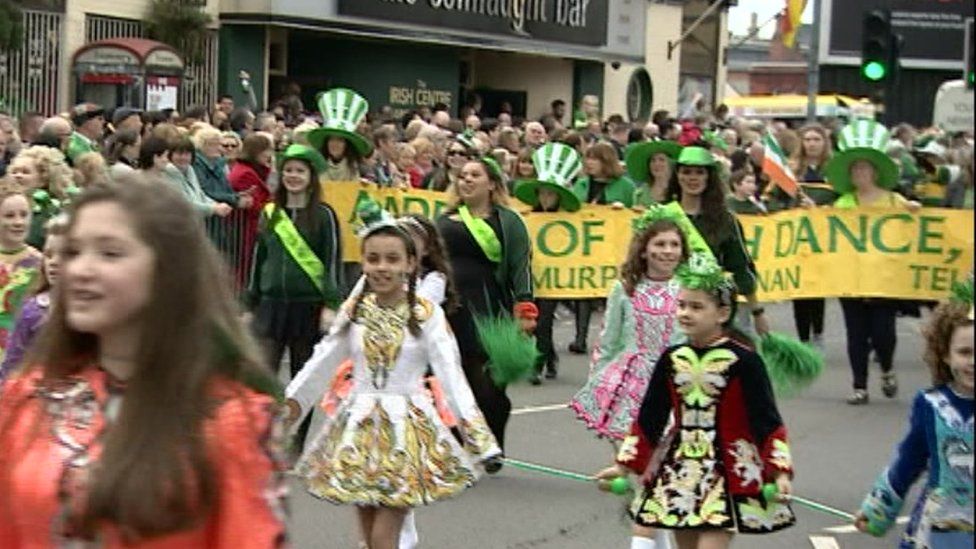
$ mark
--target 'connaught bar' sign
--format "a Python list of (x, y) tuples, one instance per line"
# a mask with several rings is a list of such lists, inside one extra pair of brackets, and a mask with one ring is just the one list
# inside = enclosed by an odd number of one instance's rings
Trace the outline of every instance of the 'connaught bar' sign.
[(344, 15), (403, 22), (427, 26), (465, 30), (559, 42), (599, 46), (606, 44), (607, 34), (608, 0), (339, 0), (339, 13)]

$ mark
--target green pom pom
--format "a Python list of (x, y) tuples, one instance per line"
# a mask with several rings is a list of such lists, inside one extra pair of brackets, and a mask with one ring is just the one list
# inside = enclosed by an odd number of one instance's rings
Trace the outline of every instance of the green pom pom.
[(762, 488), (762, 495), (764, 500), (768, 503), (774, 500), (778, 494), (778, 489), (776, 484), (772, 483), (766, 483)]
[(786, 335), (772, 332), (762, 337), (759, 344), (759, 353), (765, 363), (770, 380), (777, 394), (784, 397), (794, 396), (814, 382), (822, 372), (824, 367), (824, 357), (812, 347)]
[(629, 492), (631, 487), (628, 477), (621, 476), (613, 479), (610, 483), (610, 490), (612, 494), (619, 495), (625, 495)]
[(972, 276), (969, 276), (965, 282), (960, 282), (954, 283), (952, 287), (950, 300), (952, 301), (970, 305), (974, 305), (974, 281)]
[(509, 317), (488, 317), (475, 319), (480, 340), (489, 360), (487, 367), (494, 383), (500, 387), (527, 378), (534, 369), (539, 353), (532, 338), (526, 335), (517, 321)]

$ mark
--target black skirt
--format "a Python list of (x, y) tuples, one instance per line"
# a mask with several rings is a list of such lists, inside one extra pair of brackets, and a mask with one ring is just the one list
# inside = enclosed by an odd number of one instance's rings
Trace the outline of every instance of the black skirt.
[(295, 302), (262, 298), (255, 312), (253, 325), (255, 333), (259, 338), (276, 341), (287, 341), (294, 338), (303, 337), (314, 337), (320, 335), (320, 316), (324, 305), (319, 302)]

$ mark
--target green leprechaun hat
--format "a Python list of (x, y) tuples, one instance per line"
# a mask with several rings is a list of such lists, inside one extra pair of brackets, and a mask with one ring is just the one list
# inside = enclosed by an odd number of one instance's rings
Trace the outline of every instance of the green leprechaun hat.
[(839, 134), (837, 145), (837, 151), (825, 167), (826, 178), (839, 194), (852, 193), (855, 189), (850, 176), (851, 165), (857, 161), (864, 160), (872, 164), (877, 172), (877, 183), (881, 188), (892, 189), (897, 185), (899, 177), (898, 167), (886, 153), (890, 137), (888, 130), (880, 123), (867, 119), (859, 119), (844, 127)]
[(301, 160), (307, 163), (314, 169), (316, 174), (323, 174), (327, 168), (326, 161), (322, 154), (308, 145), (300, 144), (290, 144), (282, 154), (280, 158), (279, 172), (287, 160)]
[(322, 127), (309, 131), (307, 138), (309, 144), (321, 151), (328, 138), (334, 136), (346, 139), (362, 157), (368, 156), (372, 150), (372, 145), (369, 140), (357, 132), (357, 128), (369, 110), (369, 104), (366, 99), (354, 91), (346, 88), (335, 88), (319, 94), (317, 101), (319, 109), (323, 119)]
[(582, 162), (578, 153), (573, 147), (560, 143), (547, 143), (535, 151), (532, 156), (532, 161), (537, 174), (535, 179), (518, 181), (515, 186), (514, 195), (521, 201), (534, 207), (538, 205), (538, 189), (544, 187), (552, 190), (560, 196), (560, 209), (570, 212), (578, 211), (581, 206), (579, 198), (573, 193), (572, 188), (576, 177), (582, 169)]
[(625, 153), (625, 163), (628, 174), (634, 182), (650, 182), (650, 172), (649, 163), (655, 154), (663, 154), (669, 158), (672, 163), (677, 159), (682, 149), (681, 145), (675, 142), (666, 140), (657, 140), (634, 143), (628, 146)]

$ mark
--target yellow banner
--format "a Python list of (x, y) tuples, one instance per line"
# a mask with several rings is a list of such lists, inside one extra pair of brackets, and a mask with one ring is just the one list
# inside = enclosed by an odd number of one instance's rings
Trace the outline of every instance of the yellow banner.
[[(807, 297), (857, 296), (939, 300), (946, 296), (953, 282), (964, 279), (974, 267), (974, 214), (969, 210), (924, 209), (915, 215), (902, 210), (874, 210), (867, 212), (822, 208), (811, 210), (792, 210), (768, 216), (740, 216), (748, 250), (757, 264), (760, 301), (775, 301)], [(533, 246), (533, 273), (537, 297), (560, 298), (605, 297), (627, 252), (632, 232), (630, 223), (635, 213), (591, 205), (576, 213), (531, 213), (525, 205), (515, 202), (515, 209), (523, 214)], [(400, 191), (356, 183), (325, 183), (325, 198), (348, 224), (343, 230), (344, 260), (359, 261), (360, 249), (355, 234), (355, 204), (364, 196), (371, 196), (394, 215), (414, 212), (436, 218), (448, 204), (446, 194), (427, 191)]]

